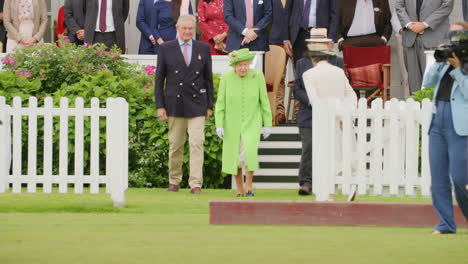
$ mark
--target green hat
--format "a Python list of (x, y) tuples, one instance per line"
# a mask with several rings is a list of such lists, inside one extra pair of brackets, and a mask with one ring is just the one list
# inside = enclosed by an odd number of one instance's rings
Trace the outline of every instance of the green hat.
[(232, 66), (237, 63), (240, 62), (245, 61), (249, 61), (253, 60), (256, 55), (255, 53), (251, 53), (248, 48), (245, 48), (241, 49), (233, 51), (228, 55), (230, 59), (230, 66)]

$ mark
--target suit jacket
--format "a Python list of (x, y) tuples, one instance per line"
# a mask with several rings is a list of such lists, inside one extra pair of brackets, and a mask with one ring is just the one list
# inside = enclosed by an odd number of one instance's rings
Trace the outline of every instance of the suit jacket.
[[(328, 28), (328, 38), (332, 39), (336, 39), (336, 33), (338, 26), (338, 0), (317, 0), (316, 24), (317, 28)], [(304, 0), (287, 0), (285, 8), (287, 23), (284, 24), (284, 40), (290, 40), (293, 46), (295, 42), (302, 24), (302, 20), (304, 8)], [(346, 1), (348, 0), (341, 0)]]
[[(297, 125), (299, 127), (308, 128), (312, 128), (312, 110), (309, 98), (306, 91), (302, 77), (305, 72), (313, 67), (312, 63), (309, 57), (305, 57), (297, 61), (296, 66), (296, 73), (295, 80), (293, 88), (293, 92), (294, 98), (299, 101), (299, 110), (296, 117)], [(329, 62), (334, 65), (342, 69), (344, 68), (344, 63), (342, 57), (333, 57)]]
[[(20, 23), (18, 13), (18, 6), (16, 0), (5, 0), (3, 14), (4, 12), (4, 25), (8, 34), (8, 38), (16, 41), (20, 41), (22, 37), (19, 31), (19, 27)], [(33, 31), (33, 35), (32, 37), (38, 41), (42, 40), (46, 31), (48, 18), (47, 17), (47, 8), (45, 0), (40, 0), (36, 1), (33, 1), (33, 22), (34, 26)]]
[[(450, 99), (451, 108), (452, 112), (453, 124), (455, 131), (459, 136), (468, 136), (468, 115), (466, 114), (468, 110), (468, 76), (461, 72), (460, 68), (456, 68), (450, 72), (450, 76), (454, 79)], [(436, 99), (442, 78), (447, 71), (450, 65), (446, 62), (442, 62), (433, 64), (423, 78), (423, 86), (427, 88), (431, 88), (435, 87), (433, 102), (436, 102)], [(431, 116), (431, 123), (429, 127), (429, 134), (431, 130), (434, 113)]]
[[(423, 43), (426, 48), (434, 48), (446, 40), (445, 35), (449, 28), (449, 16), (453, 9), (454, 1), (452, 0), (423, 0), (420, 12), (420, 18), (421, 22), (426, 22), (429, 26), (421, 36)], [(417, 34), (406, 28), (407, 23), (418, 21), (418, 18), (416, 10), (416, 0), (397, 0), (396, 5), (395, 5), (397, 14), (404, 30), (402, 35), (403, 39), (403, 45), (406, 47), (413, 47)]]
[[(0, 52), (4, 52), (6, 49), (6, 39), (7, 41), (6, 34), (6, 30), (4, 26), (3, 20), (0, 20), (0, 42), (2, 42), (3, 46), (3, 50), (0, 50)], [(3, 13), (4, 0), (0, 0), (0, 13)]]
[(154, 0), (140, 0), (137, 13), (136, 24), (137, 28), (140, 30), (141, 34), (139, 49), (139, 54), (155, 54), (154, 46), (149, 39), (152, 34), (155, 39), (157, 38), (153, 33), (151, 26), (151, 20), (153, 16), (154, 6), (155, 5)]
[[(125, 28), (124, 23), (128, 17), (129, 11), (129, 0), (113, 0), (112, 7), (113, 19), (114, 21), (117, 44), (124, 54), (126, 49), (125, 40)], [(85, 42), (89, 44), (94, 43), (94, 38), (96, 26), (96, 22), (99, 14), (98, 15), (99, 5), (98, 7), (99, 0), (84, 0), (86, 8), (85, 21)]]
[[(372, 0), (374, 8), (374, 21), (377, 35), (382, 37), (382, 36), (389, 40), (392, 34), (391, 13), (388, 0)], [(349, 30), (351, 26), (354, 19), (355, 12), (357, 0), (347, 0), (345, 1), (340, 1), (339, 12), (340, 13), (339, 20), (339, 29), (337, 33), (337, 39), (344, 38), (346, 39)]]
[[(246, 12), (244, 0), (224, 0), (224, 17), (226, 22), (229, 26), (229, 30), (227, 38), (226, 50), (229, 52), (240, 48), (242, 40), (245, 39), (241, 32), (245, 29), (246, 17)], [(251, 42), (248, 46), (251, 51), (268, 51), (269, 47), (267, 30), (267, 26), (271, 23), (272, 15), (272, 11), (271, 0), (252, 0), (254, 8), (253, 16), (254, 28), (258, 28), (257, 33), (258, 37), (255, 41)]]
[(157, 59), (157, 67), (155, 81), (155, 94), (156, 108), (165, 108), (168, 116), (191, 118), (189, 117), (205, 116), (208, 109), (213, 109), (213, 91), (212, 68), (212, 62), (209, 45), (199, 41), (193, 40), (192, 53), (192, 57), (189, 66), (186, 65), (177, 39), (176, 40), (168, 41), (160, 45), (160, 52)]
[(283, 30), (285, 29), (284, 25), (286, 24), (287, 20), (285, 10), (283, 7), (282, 2), (281, 0), (272, 0), (272, 22), (270, 31), (269, 36), (269, 40), (270, 44), (282, 45), (284, 40), (283, 38), (284, 34)]
[(84, 29), (85, 23), (85, 0), (65, 0), (64, 10), (65, 18), (65, 23), (68, 29), (68, 35), (71, 42), (75, 44), (78, 40), (76, 36), (77, 31)]
[(468, 21), (468, 4), (467, 2), (468, 0), (462, 0), (463, 17), (464, 21)]

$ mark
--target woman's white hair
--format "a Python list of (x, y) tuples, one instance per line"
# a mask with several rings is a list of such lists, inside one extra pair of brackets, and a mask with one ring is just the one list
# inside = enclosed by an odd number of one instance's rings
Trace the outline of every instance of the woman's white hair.
[(195, 27), (196, 27), (196, 17), (192, 15), (183, 15), (179, 16), (179, 17), (177, 21), (176, 26), (177, 28), (182, 22), (187, 21), (192, 21)]

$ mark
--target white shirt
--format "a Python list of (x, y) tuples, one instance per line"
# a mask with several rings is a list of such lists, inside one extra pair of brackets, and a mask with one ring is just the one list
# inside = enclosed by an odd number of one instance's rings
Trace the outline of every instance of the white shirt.
[[(112, 5), (112, 0), (107, 0), (106, 22), (106, 31), (104, 32), (114, 32), (115, 30), (114, 22), (113, 18)], [(98, 9), (96, 25), (95, 31), (97, 32), (101, 32), (99, 28), (100, 23), (100, 19), (101, 5), (102, 0), (98, 0)]]
[(355, 12), (352, 24), (348, 32), (348, 37), (367, 35), (376, 33), (375, 22), (374, 9), (372, 0), (357, 0), (356, 5)]

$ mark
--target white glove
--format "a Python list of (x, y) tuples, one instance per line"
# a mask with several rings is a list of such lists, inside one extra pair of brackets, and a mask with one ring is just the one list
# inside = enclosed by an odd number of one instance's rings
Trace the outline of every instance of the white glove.
[(223, 139), (224, 135), (224, 128), (222, 127), (218, 127), (217, 129), (216, 127), (216, 132), (219, 138)]
[(271, 132), (272, 128), (270, 127), (262, 127), (262, 132), (264, 139), (268, 138), (271, 134)]

